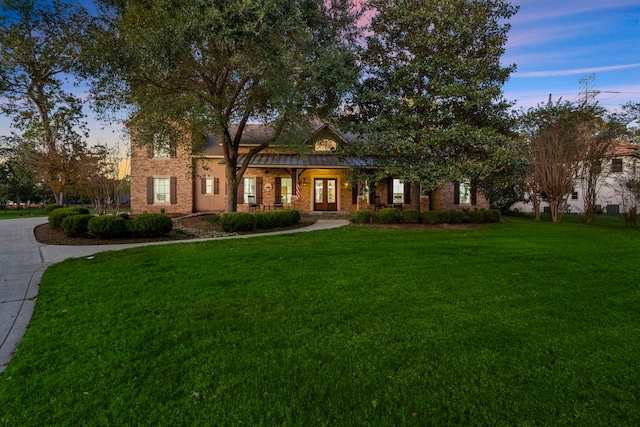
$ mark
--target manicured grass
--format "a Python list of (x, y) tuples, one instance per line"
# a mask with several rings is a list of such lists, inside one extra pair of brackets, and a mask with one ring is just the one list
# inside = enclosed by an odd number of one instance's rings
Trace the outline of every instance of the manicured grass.
[(636, 425), (640, 417), (640, 276), (636, 258), (640, 250), (639, 231), (605, 225), (535, 223), (526, 219), (510, 219), (505, 222), (471, 230), (405, 231), (356, 226), (320, 232), (198, 243), (185, 243), (98, 254), (94, 259), (73, 259), (49, 268), (42, 281), (36, 313), (13, 361), (0, 377), (0, 425), (372, 425)]
[(5, 219), (10, 219), (31, 216), (31, 217), (36, 216), (45, 216), (47, 215), (44, 209), (37, 209), (33, 208), (29, 209), (27, 208), (17, 210), (19, 209), (0, 209), (0, 220)]

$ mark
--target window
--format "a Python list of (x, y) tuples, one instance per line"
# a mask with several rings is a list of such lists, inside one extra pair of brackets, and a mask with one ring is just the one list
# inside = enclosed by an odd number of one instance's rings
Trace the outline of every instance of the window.
[(152, 156), (155, 158), (166, 158), (175, 157), (175, 147), (171, 142), (171, 138), (167, 135), (158, 133), (154, 135), (153, 142), (153, 147)]
[(247, 177), (243, 179), (244, 185), (243, 190), (244, 194), (244, 198), (243, 203), (249, 203), (249, 196), (256, 196), (256, 179), (253, 177)]
[(471, 186), (469, 181), (464, 181), (459, 184), (459, 204), (471, 204)]
[(291, 203), (292, 191), (292, 179), (290, 178), (281, 178), (281, 194), (280, 192), (282, 204), (283, 203)]
[(214, 178), (205, 178), (204, 181), (205, 187), (205, 194), (213, 194), (214, 192)]
[(337, 149), (337, 142), (326, 139), (323, 139), (318, 141), (315, 144), (315, 151), (324, 152), (331, 152)]
[(153, 178), (153, 200), (154, 204), (170, 204), (170, 178)]
[(393, 179), (393, 202), (394, 204), (399, 203), (404, 203), (404, 183), (399, 179)]
[(612, 159), (611, 170), (611, 172), (622, 172), (623, 170), (623, 166), (622, 159)]
[(574, 200), (578, 200), (578, 193), (577, 191), (573, 191), (571, 195), (571, 199)]

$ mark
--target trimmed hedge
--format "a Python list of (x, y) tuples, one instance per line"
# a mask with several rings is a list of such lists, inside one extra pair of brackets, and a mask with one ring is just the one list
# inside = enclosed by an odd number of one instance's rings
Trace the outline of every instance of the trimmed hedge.
[(91, 219), (88, 224), (88, 235), (101, 239), (113, 239), (123, 237), (127, 234), (127, 221), (122, 216), (96, 216)]
[(48, 221), (51, 228), (59, 230), (62, 229), (62, 222), (66, 216), (77, 215), (89, 214), (88, 210), (84, 208), (72, 207), (74, 208), (59, 208), (51, 211), (48, 215)]
[(252, 214), (247, 212), (232, 212), (221, 215), (220, 220), (220, 225), (225, 232), (252, 231), (256, 229), (257, 221), (256, 217)]
[(131, 230), (134, 235), (140, 237), (160, 237), (172, 231), (173, 227), (173, 223), (170, 217), (164, 214), (158, 213), (142, 213), (144, 214), (135, 215), (131, 222)]
[(439, 223), (438, 211), (426, 211), (422, 213), (422, 223), (431, 225), (435, 225)]
[(371, 212), (367, 210), (360, 210), (356, 212), (354, 217), (353, 220), (354, 223), (370, 223), (371, 221)]
[(54, 203), (46, 206), (45, 210), (47, 214), (57, 209), (63, 208), (63, 206), (59, 204), (55, 203)]
[(61, 224), (61, 227), (64, 233), (68, 237), (83, 237), (87, 235), (88, 227), (89, 222), (94, 216), (90, 214), (79, 214), (77, 215), (72, 215), (64, 217)]
[(382, 208), (378, 213), (378, 220), (382, 223), (386, 224), (397, 223), (401, 222), (402, 218), (402, 212), (394, 208)]
[(461, 224), (466, 221), (465, 220), (465, 212), (461, 210), (458, 210), (454, 211), (450, 211), (449, 214), (449, 223), (452, 224)]
[(419, 211), (415, 209), (407, 209), (403, 211), (402, 212), (402, 221), (403, 223), (412, 224), (420, 223), (421, 221), (421, 216)]

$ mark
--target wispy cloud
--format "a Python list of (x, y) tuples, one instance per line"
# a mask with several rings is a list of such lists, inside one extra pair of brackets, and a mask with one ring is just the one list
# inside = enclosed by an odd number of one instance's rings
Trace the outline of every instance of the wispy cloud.
[(551, 77), (575, 75), (622, 70), (640, 67), (640, 63), (635, 63), (633, 64), (627, 64), (603, 67), (597, 67), (573, 69), (561, 70), (536, 71), (519, 73), (517, 72), (513, 74), (513, 78), (528, 78)]
[(516, 5), (520, 5), (520, 10), (511, 20), (512, 23), (519, 23), (532, 22), (551, 19), (584, 13), (599, 12), (597, 11), (605, 12), (614, 9), (629, 7), (638, 6), (638, 0), (610, 0), (603, 2), (576, 0), (565, 0), (561, 1), (553, 0), (521, 0), (512, 2)]

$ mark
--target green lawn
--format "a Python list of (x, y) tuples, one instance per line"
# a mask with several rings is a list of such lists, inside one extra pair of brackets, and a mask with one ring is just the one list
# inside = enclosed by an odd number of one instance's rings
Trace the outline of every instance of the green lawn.
[(99, 254), (93, 259), (73, 259), (49, 268), (44, 275), (33, 321), (13, 361), (0, 377), (0, 426), (79, 425), (297, 425), (301, 426), (490, 425), (637, 425), (640, 418), (640, 232), (613, 224), (537, 223), (522, 218), (512, 220), (472, 230), (403, 231), (354, 226), (328, 231), (199, 243), (183, 243)]
[(10, 219), (23, 217), (34, 216), (46, 216), (46, 213), (44, 209), (28, 208), (24, 208), (19, 210), (17, 209), (6, 209), (0, 208), (0, 220), (5, 219)]

